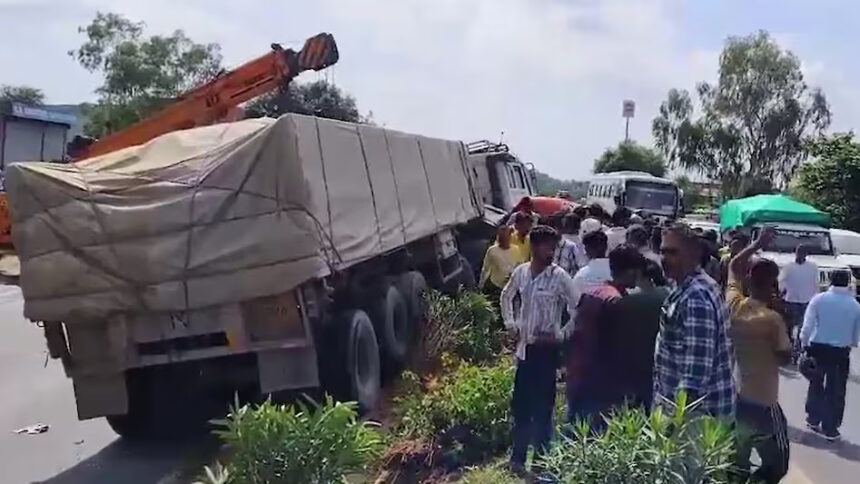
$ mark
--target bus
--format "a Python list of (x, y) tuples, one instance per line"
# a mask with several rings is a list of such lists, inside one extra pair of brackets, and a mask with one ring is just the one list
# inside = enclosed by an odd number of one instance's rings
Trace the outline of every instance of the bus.
[(635, 213), (639, 212), (643, 215), (651, 215), (663, 219), (676, 219), (682, 215), (682, 194), (675, 182), (671, 180), (654, 176), (646, 172), (628, 171), (595, 174), (590, 181), (586, 198), (586, 203), (600, 205), (608, 214), (613, 214), (617, 208), (623, 206)]

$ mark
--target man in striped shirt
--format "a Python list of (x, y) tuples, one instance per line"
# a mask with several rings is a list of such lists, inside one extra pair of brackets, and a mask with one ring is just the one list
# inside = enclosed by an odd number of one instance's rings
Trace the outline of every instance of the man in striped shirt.
[(686, 392), (689, 403), (701, 399), (696, 411), (716, 417), (734, 418), (735, 386), (733, 382), (732, 353), (727, 333), (728, 314), (716, 284), (700, 267), (701, 244), (696, 234), (685, 224), (677, 224), (665, 229), (662, 237), (661, 254), (666, 275), (675, 281), (675, 287), (664, 302), (655, 351), (654, 406), (665, 406), (676, 399), (679, 392)]
[[(512, 411), (514, 423), (511, 468), (516, 473), (523, 473), (529, 445), (533, 445), (538, 456), (548, 448), (553, 431), (552, 421), (556, 390), (556, 370), (558, 366), (559, 343), (563, 336), (566, 324), (562, 325), (562, 315), (566, 306), (568, 314), (573, 314), (574, 289), (572, 279), (568, 273), (553, 263), (554, 252), (560, 238), (558, 232), (547, 226), (539, 226), (530, 232), (531, 261), (517, 267), (501, 294), (501, 309), (505, 326), (518, 337), (516, 352), (517, 364), (512, 403)], [(515, 313), (513, 301), (518, 294), (521, 298), (518, 309)]]

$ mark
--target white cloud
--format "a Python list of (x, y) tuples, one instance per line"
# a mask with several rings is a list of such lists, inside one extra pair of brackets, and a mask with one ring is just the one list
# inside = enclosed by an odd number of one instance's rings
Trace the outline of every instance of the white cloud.
[[(713, 80), (724, 33), (716, 28), (707, 42), (691, 42), (686, 13), (697, 4), (684, 0), (325, 0), (312, 2), (200, 0), (0, 0), (0, 45), (18, 45), (19, 49), (0, 49), (0, 83), (30, 84), (44, 89), (52, 102), (74, 102), (87, 99), (97, 82), (64, 53), (81, 42), (75, 28), (88, 22), (97, 10), (110, 10), (147, 23), (148, 29), (162, 34), (182, 27), (194, 40), (220, 43), (227, 65), (235, 65), (265, 52), (272, 41), (294, 46), (321, 30), (334, 33), (340, 47), (341, 61), (326, 74), (356, 97), (362, 110), (372, 110), (377, 120), (393, 128), (456, 139), (497, 138), (502, 130), (511, 147), (543, 170), (562, 177), (584, 177), (603, 148), (617, 142), (624, 135), (619, 103), (628, 98), (637, 100), (637, 117), (631, 125), (632, 138), (650, 144), (650, 121), (669, 87), (692, 88), (697, 80)], [(851, 100), (859, 108), (857, 92), (842, 76), (842, 81), (828, 80), (824, 88), (837, 85), (832, 95)], [(800, 43), (804, 37), (785, 34), (785, 38)], [(821, 76), (834, 76), (825, 62)], [(304, 74), (307, 80), (324, 74)]]

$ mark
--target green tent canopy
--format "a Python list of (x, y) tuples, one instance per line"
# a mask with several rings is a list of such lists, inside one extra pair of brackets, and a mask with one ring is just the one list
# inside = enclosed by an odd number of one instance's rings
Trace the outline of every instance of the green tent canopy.
[(830, 215), (820, 211), (809, 205), (802, 203), (783, 195), (758, 195), (751, 197), (727, 201), (720, 209), (720, 227), (723, 232), (733, 228), (747, 226), (757, 223), (782, 222), (802, 223), (830, 227)]

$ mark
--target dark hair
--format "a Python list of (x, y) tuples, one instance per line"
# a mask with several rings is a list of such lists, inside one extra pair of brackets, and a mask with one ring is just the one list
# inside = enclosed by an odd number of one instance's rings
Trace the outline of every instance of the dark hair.
[(833, 272), (831, 276), (831, 285), (838, 287), (848, 287), (850, 280), (850, 272), (842, 270), (838, 270)]
[(651, 231), (650, 241), (652, 249), (656, 252), (660, 252), (660, 247), (662, 243), (662, 231), (658, 228), (654, 227)]
[(527, 221), (532, 222), (532, 216), (529, 214), (523, 211), (519, 211), (515, 213), (514, 218), (514, 224), (515, 224)]
[(636, 247), (627, 244), (623, 244), (613, 249), (609, 254), (609, 260), (610, 270), (613, 276), (617, 275), (629, 270), (640, 270), (644, 269), (645, 259)]
[(623, 226), (627, 224), (630, 218), (631, 212), (628, 208), (624, 207), (618, 207), (612, 215), (611, 219), (613, 224), (617, 226)]
[(698, 250), (702, 250), (702, 242), (700, 236), (695, 232), (686, 224), (678, 222), (666, 227), (663, 231), (663, 236), (670, 234), (678, 237), (681, 241), (683, 243), (689, 247)]
[(718, 236), (717, 232), (712, 229), (709, 229), (704, 231), (703, 237), (710, 242), (715, 243), (719, 242), (718, 241)]
[(774, 261), (764, 258), (759, 258), (752, 263), (750, 267), (750, 282), (754, 285), (765, 284), (769, 285), (775, 283), (778, 279), (780, 270), (778, 266)]
[(558, 231), (562, 230), (564, 226), (564, 222), (565, 214), (562, 212), (558, 212), (553, 214), (546, 218), (547, 223), (546, 224)]
[(584, 247), (588, 253), (591, 253), (601, 255), (601, 257), (605, 256), (608, 243), (607, 235), (602, 231), (598, 230), (596, 231), (590, 232), (584, 235), (582, 241)]
[(575, 213), (571, 213), (566, 216), (566, 223), (569, 230), (573, 233), (578, 233), (580, 230), (582, 218), (579, 215)]
[(532, 246), (542, 245), (547, 243), (556, 244), (559, 242), (560, 238), (558, 231), (551, 227), (544, 225), (538, 225), (529, 233), (529, 239)]
[(747, 233), (740, 231), (736, 231), (733, 235), (731, 240), (734, 241), (736, 240), (743, 244), (741, 246), (745, 247), (750, 244), (751, 239)]
[(662, 287), (664, 286), (668, 286), (668, 282), (660, 265), (654, 261), (646, 258), (643, 273), (643, 275), (647, 278), (656, 286)]

